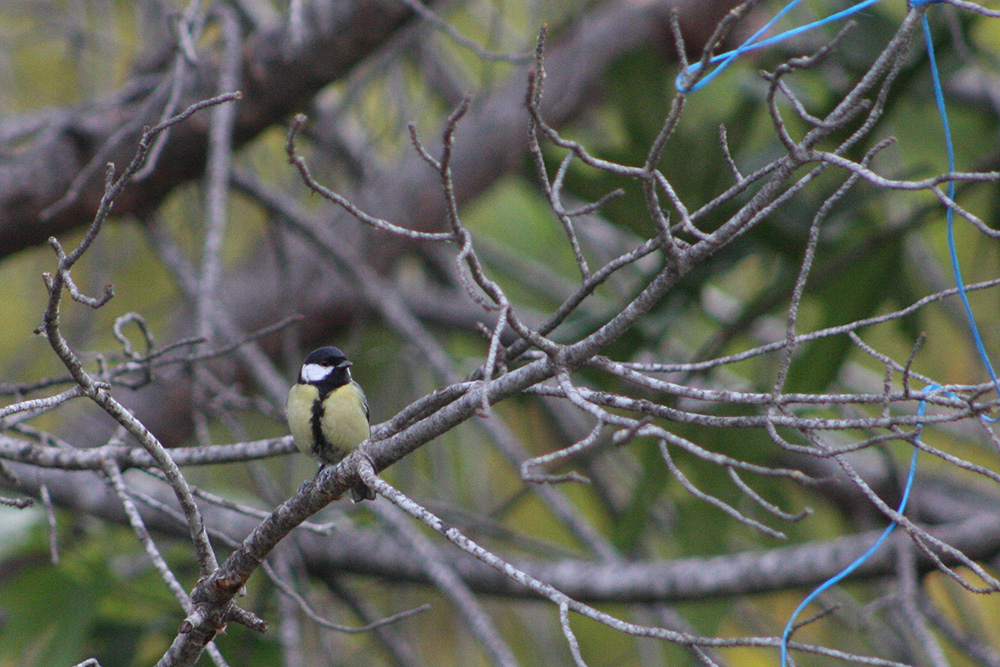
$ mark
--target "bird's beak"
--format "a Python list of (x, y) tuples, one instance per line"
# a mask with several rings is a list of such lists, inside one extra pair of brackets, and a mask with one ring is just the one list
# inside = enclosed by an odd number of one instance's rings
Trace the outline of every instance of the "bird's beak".
[(338, 364), (338, 368), (347, 368), (352, 366), (354, 364), (350, 361), (345, 359), (345, 360), (341, 362)]

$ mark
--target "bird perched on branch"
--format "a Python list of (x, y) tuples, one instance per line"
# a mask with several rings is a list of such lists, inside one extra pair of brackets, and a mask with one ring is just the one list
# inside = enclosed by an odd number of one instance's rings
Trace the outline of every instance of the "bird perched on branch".
[[(370, 436), (370, 413), (365, 395), (359, 384), (352, 379), (350, 371), (352, 364), (339, 348), (324, 347), (314, 351), (307, 356), (300, 370), (297, 382), (290, 390), (286, 407), (288, 424), (296, 445), (301, 451), (317, 459), (323, 467), (338, 463), (351, 451)], [(351, 489), (352, 499), (356, 502), (374, 498), (374, 493), (363, 483)]]

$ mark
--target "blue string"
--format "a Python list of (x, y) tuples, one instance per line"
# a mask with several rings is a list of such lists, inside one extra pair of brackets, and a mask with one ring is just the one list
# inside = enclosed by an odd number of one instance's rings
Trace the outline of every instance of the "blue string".
[[(742, 54), (770, 45), (829, 23), (852, 15), (874, 4), (880, 0), (865, 0), (837, 13), (760, 41), (756, 41), (783, 16), (802, 1), (792, 0), (783, 9), (735, 50), (717, 55), (708, 60), (708, 64), (720, 64), (688, 88), (683, 85), (684, 81), (701, 70), (701, 62), (686, 67), (676, 78), (675, 87), (682, 93), (691, 93), (705, 86)], [(953, 274), (977, 351), (999, 396), (1000, 382), (985, 348), (969, 302), (958, 258), (954, 229), (954, 210), (949, 206), (946, 211), (948, 249)], [(794, 611), (783, 631), (780, 649), (781, 667), (787, 664), (788, 642), (795, 621), (805, 608), (821, 594), (844, 579), (875, 553), (896, 527), (898, 522), (892, 521), (871, 547), (840, 572), (824, 582), (808, 595)], [(927, 14), (921, 17), (937, 107), (942, 124), (946, 148), (949, 174), (956, 172), (954, 147)], [(896, 512), (902, 516), (908, 502), (914, 479), (919, 449), (915, 445), (901, 501)], [(917, 412), (919, 417), (925, 414), (927, 396), (942, 389), (935, 384), (923, 393)], [(943, 0), (907, 0), (910, 7), (920, 7), (941, 2)], [(949, 180), (946, 191), (950, 200), (954, 201), (956, 188), (954, 180)], [(918, 422), (915, 440), (920, 442), (924, 425)], [(997, 420), (983, 416), (990, 421)]]
[[(705, 86), (742, 54), (770, 45), (821, 26), (850, 16), (874, 4), (880, 0), (866, 0), (824, 18), (763, 40), (756, 41), (783, 16), (796, 6), (802, 0), (792, 0), (783, 9), (735, 50), (720, 54), (709, 59), (708, 64), (720, 64), (688, 88), (682, 83), (701, 70), (701, 62), (690, 65), (677, 75), (675, 82), (676, 89), (683, 93), (691, 93)], [(954, 229), (954, 210), (948, 206), (946, 213), (948, 246), (952, 271), (977, 351), (999, 396), (1000, 382), (985, 348), (969, 302), (958, 258)], [(787, 663), (788, 643), (795, 621), (805, 608), (822, 593), (843, 580), (876, 552), (897, 526), (894, 520), (885, 529), (871, 547), (840, 572), (824, 582), (808, 595), (795, 610), (784, 629), (781, 642), (781, 667), (785, 667)], [(921, 16), (935, 98), (944, 133), (949, 173), (956, 172), (954, 147), (927, 14)], [(907, 478), (897, 513), (902, 515), (908, 502), (914, 479), (919, 448), (914, 447)], [(924, 394), (917, 411), (918, 417), (925, 414), (927, 396), (941, 388), (934, 384)], [(911, 8), (941, 3), (941, 0), (907, 0)], [(947, 186), (948, 197), (954, 202), (956, 186), (952, 179)], [(923, 425), (917, 424), (916, 442), (921, 441)]]
[[(770, 45), (856, 13), (880, 1), (881, 0), (865, 0), (853, 6), (808, 24), (791, 29), (758, 42), (756, 40), (784, 15), (798, 4), (802, 0), (792, 0), (769, 21), (742, 44), (737, 49), (714, 56), (708, 61), (710, 65), (721, 61), (721, 64), (691, 86), (686, 88), (683, 84), (684, 79), (701, 69), (701, 63), (695, 63), (687, 67), (678, 74), (675, 81), (676, 89), (683, 93), (690, 93), (700, 89), (713, 79), (732, 63), (739, 55)], [(913, 0), (920, 2), (936, 2), (940, 0)]]
[[(758, 42), (758, 38), (767, 31), (783, 16), (802, 1), (792, 0), (769, 21), (736, 49), (713, 57), (707, 62), (720, 64), (693, 85), (685, 89), (682, 83), (684, 79), (700, 70), (701, 63), (692, 64), (679, 73), (675, 81), (676, 88), (683, 93), (693, 92), (705, 86), (742, 54), (764, 47), (859, 12), (881, 0), (866, 0), (814, 22), (794, 28)], [(948, 206), (946, 210), (947, 240), (952, 271), (956, 285), (970, 328), (976, 350), (999, 396), (1000, 394), (1000, 381), (986, 350), (969, 301), (958, 258), (954, 229), (954, 210)], [(927, 14), (921, 17), (930, 67), (935, 98), (944, 133), (949, 172), (955, 172), (955, 152)], [(911, 8), (939, 3), (943, 0), (907, 0)], [(955, 191), (955, 181), (949, 181), (947, 187), (948, 198), (954, 201)], [(983, 417), (994, 423), (998, 418)]]
[[(782, 636), (780, 650), (780, 667), (786, 667), (789, 638), (796, 620), (803, 610), (823, 592), (835, 585), (848, 576), (858, 567), (874, 554), (898, 525), (894, 519), (884, 530), (879, 537), (867, 550), (844, 569), (824, 582), (809, 594), (798, 606), (792, 614), (785, 627)], [(910, 462), (909, 470), (900, 503), (896, 511), (902, 516), (907, 505), (914, 480), (919, 449), (914, 446)], [(926, 396), (931, 394), (941, 389), (938, 385), (932, 385), (930, 389), (924, 392), (924, 398), (920, 401), (917, 412), (917, 416), (924, 416), (926, 408)], [(920, 441), (922, 436), (923, 424), (918, 422), (916, 440)]]
[[(947, 241), (952, 271), (956, 285), (970, 328), (973, 339), (979, 356), (982, 361), (997, 392), (1000, 396), (1000, 382), (986, 350), (973, 314), (966, 290), (958, 258), (954, 227), (954, 210), (950, 207), (946, 207)], [(951, 132), (928, 19), (926, 12), (922, 18), (923, 29), (930, 67), (935, 98), (942, 124), (946, 148), (949, 172), (956, 172), (955, 155)], [(947, 194), (950, 200), (954, 201), (956, 185), (952, 179), (947, 185)], [(912, 6), (939, 2), (941, 0), (910, 0)], [(996, 418), (991, 418), (984, 415), (984, 419), (995, 423)]]

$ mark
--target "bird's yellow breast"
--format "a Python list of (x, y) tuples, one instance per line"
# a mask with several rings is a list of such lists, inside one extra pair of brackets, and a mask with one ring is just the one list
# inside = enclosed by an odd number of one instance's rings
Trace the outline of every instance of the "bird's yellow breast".
[[(299, 450), (326, 463), (336, 463), (371, 434), (363, 394), (352, 382), (331, 391), (325, 398), (319, 412), (314, 407), (319, 397), (318, 388), (307, 384), (297, 384), (291, 388), (286, 406), (289, 429)], [(317, 420), (321, 439), (317, 438)]]
[(289, 428), (295, 443), (299, 450), (308, 455), (314, 455), (312, 451), (313, 441), (311, 422), (312, 422), (312, 406), (319, 396), (318, 391), (313, 385), (297, 384), (291, 388), (286, 406)]
[(346, 454), (370, 436), (370, 428), (363, 396), (354, 383), (349, 383), (332, 391), (324, 401), (324, 410), (321, 422), (323, 434), (330, 445)]

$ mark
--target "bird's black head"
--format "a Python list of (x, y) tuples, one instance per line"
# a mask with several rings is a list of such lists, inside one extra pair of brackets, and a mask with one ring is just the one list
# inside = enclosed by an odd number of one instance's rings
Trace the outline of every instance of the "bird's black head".
[(328, 391), (352, 381), (349, 368), (352, 364), (346, 357), (340, 349), (331, 346), (317, 349), (307, 356), (300, 371), (299, 378), (299, 384), (311, 384)]

